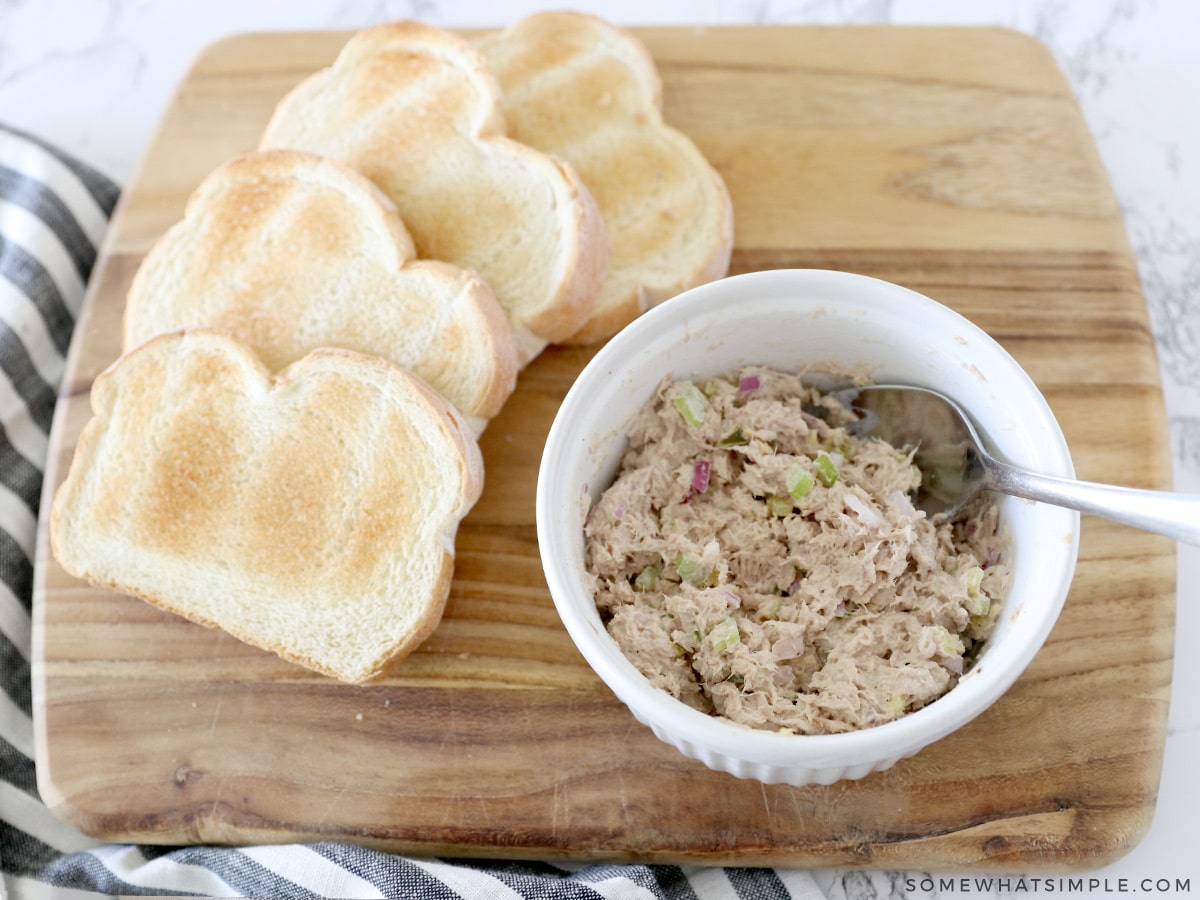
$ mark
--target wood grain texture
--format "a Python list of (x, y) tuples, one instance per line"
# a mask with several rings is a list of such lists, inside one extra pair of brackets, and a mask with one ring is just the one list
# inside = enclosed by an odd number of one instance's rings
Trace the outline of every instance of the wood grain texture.
[[(460, 531), (456, 577), (444, 622), (385, 683), (369, 687), (342, 686), (148, 606), (74, 581), (55, 565), (42, 532), (36, 560), (34, 689), (39, 786), (53, 810), (87, 831), (115, 840), (163, 843), (337, 839), (414, 853), (752, 864), (1034, 871), (1092, 868), (1129, 850), (1150, 824), (1165, 735), (1172, 658), (1175, 562), (1172, 543), (1098, 520), (1085, 520), (1077, 576), (1060, 621), (1024, 677), (983, 717), (886, 772), (826, 787), (767, 786), (709, 771), (661, 743), (633, 719), (584, 663), (557, 619), (538, 562), (533, 503), (541, 447), (560, 400), (595, 348), (553, 349), (524, 371), (512, 400), (483, 436), (488, 486)], [(1152, 335), (1119, 212), (1079, 109), (1048, 51), (1028, 37), (992, 29), (740, 28), (638, 29), (661, 68), (667, 119), (694, 138), (727, 180), (736, 212), (735, 272), (790, 266), (846, 269), (897, 281), (950, 305), (989, 331), (1030, 371), (1060, 418), (1081, 477), (1153, 487), (1170, 485), (1164, 411)], [(52, 436), (46, 498), (66, 474), (95, 375), (116, 358), (125, 287), (151, 242), (180, 217), (186, 197), (213, 166), (254, 146), (276, 100), (303, 77), (333, 60), (347, 33), (242, 35), (206, 50), (182, 83), (115, 216), (79, 322)]]

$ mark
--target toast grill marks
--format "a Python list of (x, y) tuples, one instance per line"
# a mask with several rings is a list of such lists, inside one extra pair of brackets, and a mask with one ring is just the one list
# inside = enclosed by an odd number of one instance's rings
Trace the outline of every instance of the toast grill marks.
[(466, 41), (443, 30), (413, 22), (396, 22), (367, 29), (351, 38), (332, 67), (310, 77), (281, 101), (261, 141), (262, 147), (294, 147), (341, 159), (372, 179), (396, 203), (422, 257), (444, 260), (480, 271), (513, 321), (526, 362), (547, 343), (569, 338), (590, 315), (608, 267), (608, 243), (599, 209), (571, 168), (505, 136), (498, 86), (479, 54)]
[(611, 269), (593, 314), (571, 342), (587, 343), (610, 336), (646, 309), (683, 290), (727, 274), (733, 242), (733, 208), (723, 181), (689, 138), (662, 120), (661, 84), (654, 62), (640, 41), (594, 16), (570, 12), (536, 14), (477, 43), (501, 83), (510, 136), (568, 161), (576, 169), (601, 208), (611, 244)]
[(336, 161), (301, 152), (277, 150), (246, 154), (214, 170), (190, 198), (184, 217), (154, 247), (135, 276), (125, 311), (125, 349), (131, 348), (156, 334), (192, 326), (227, 328), (252, 346), (271, 369), (279, 369), (320, 346), (338, 346), (386, 357), (426, 379), (472, 419), (476, 430), (503, 405), (516, 383), (517, 351), (511, 324), (479, 275), (444, 263), (416, 261), (413, 243), (390, 201), (362, 175)]
[(453, 574), (453, 534), (482, 489), (482, 461), (454, 409), (424, 384), (382, 360), (346, 351), (320, 350), (272, 378), (248, 349), (222, 333), (198, 331), (160, 336), (127, 355), (95, 383), (94, 416), (81, 438), (70, 474), (56, 496), (52, 514), (52, 548), (65, 570), (205, 624), (216, 625), (248, 643), (348, 682), (370, 681), (423, 640), (439, 621)]

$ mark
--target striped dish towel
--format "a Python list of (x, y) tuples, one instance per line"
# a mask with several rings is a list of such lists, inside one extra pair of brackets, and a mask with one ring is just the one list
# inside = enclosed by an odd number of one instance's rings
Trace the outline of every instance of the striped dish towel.
[[(779, 898), (827, 896), (811, 873), (781, 870), (628, 865), (560, 865), (411, 858), (335, 843), (257, 847), (145, 847), (101, 844), (63, 824), (41, 803), (36, 786), (30, 682), (32, 565), (43, 470), (56, 396), (73, 327), (97, 250), (118, 196), (118, 188), (102, 174), (29, 135), (0, 125), (0, 425), (0, 733), (0, 896), (42, 898), (135, 895), (298, 897), (523, 898)], [(828, 877), (832, 895), (858, 894), (853, 881), (872, 893), (889, 892), (888, 878), (852, 873), (843, 878)]]

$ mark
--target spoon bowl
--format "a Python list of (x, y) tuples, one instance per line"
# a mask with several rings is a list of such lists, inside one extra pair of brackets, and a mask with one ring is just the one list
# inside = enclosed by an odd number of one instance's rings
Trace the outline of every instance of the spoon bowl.
[(913, 502), (928, 513), (952, 516), (984, 489), (1065, 507), (1174, 538), (1185, 543), (1200, 545), (1200, 496), (1093, 483), (1043, 475), (1004, 462), (988, 452), (968, 414), (950, 398), (929, 388), (894, 384), (884, 384), (842, 389), (834, 396), (862, 414), (853, 429), (859, 436), (876, 436), (898, 447), (915, 447), (913, 460), (924, 476)]

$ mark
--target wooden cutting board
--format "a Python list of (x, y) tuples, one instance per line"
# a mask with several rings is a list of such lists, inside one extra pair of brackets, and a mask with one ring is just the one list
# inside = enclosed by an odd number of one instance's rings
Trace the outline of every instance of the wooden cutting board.
[[(534, 490), (542, 443), (561, 398), (594, 349), (551, 349), (522, 373), (517, 392), (483, 437), (488, 487), (460, 532), (453, 595), (440, 629), (389, 680), (371, 687), (342, 686), (142, 603), (76, 582), (57, 568), (40, 534), (36, 564), (34, 689), (39, 786), (50, 807), (83, 830), (114, 840), (158, 843), (346, 840), (415, 854), (927, 869), (1061, 870), (1094, 867), (1128, 850), (1147, 829), (1154, 806), (1164, 742), (1172, 658), (1175, 560), (1171, 542), (1100, 521), (1085, 520), (1077, 577), (1058, 626), (1023, 678), (984, 716), (886, 773), (826, 787), (767, 786), (712, 772), (661, 743), (633, 719), (584, 663), (561, 626), (543, 580), (535, 537)], [(1164, 408), (1147, 312), (1118, 209), (1080, 111), (1048, 51), (1028, 37), (993, 29), (732, 27), (639, 29), (662, 71), (667, 119), (693, 137), (726, 178), (736, 208), (735, 272), (776, 267), (838, 267), (897, 281), (955, 307), (1000, 340), (1032, 374), (1060, 418), (1082, 478), (1164, 488), (1170, 483)], [(254, 146), (276, 100), (300, 79), (333, 60), (347, 33), (242, 35), (208, 49), (185, 78), (116, 213), (79, 322), (51, 440), (46, 500), (70, 464), (94, 376), (116, 357), (124, 291), (150, 243), (180, 216), (187, 195), (213, 166)]]

